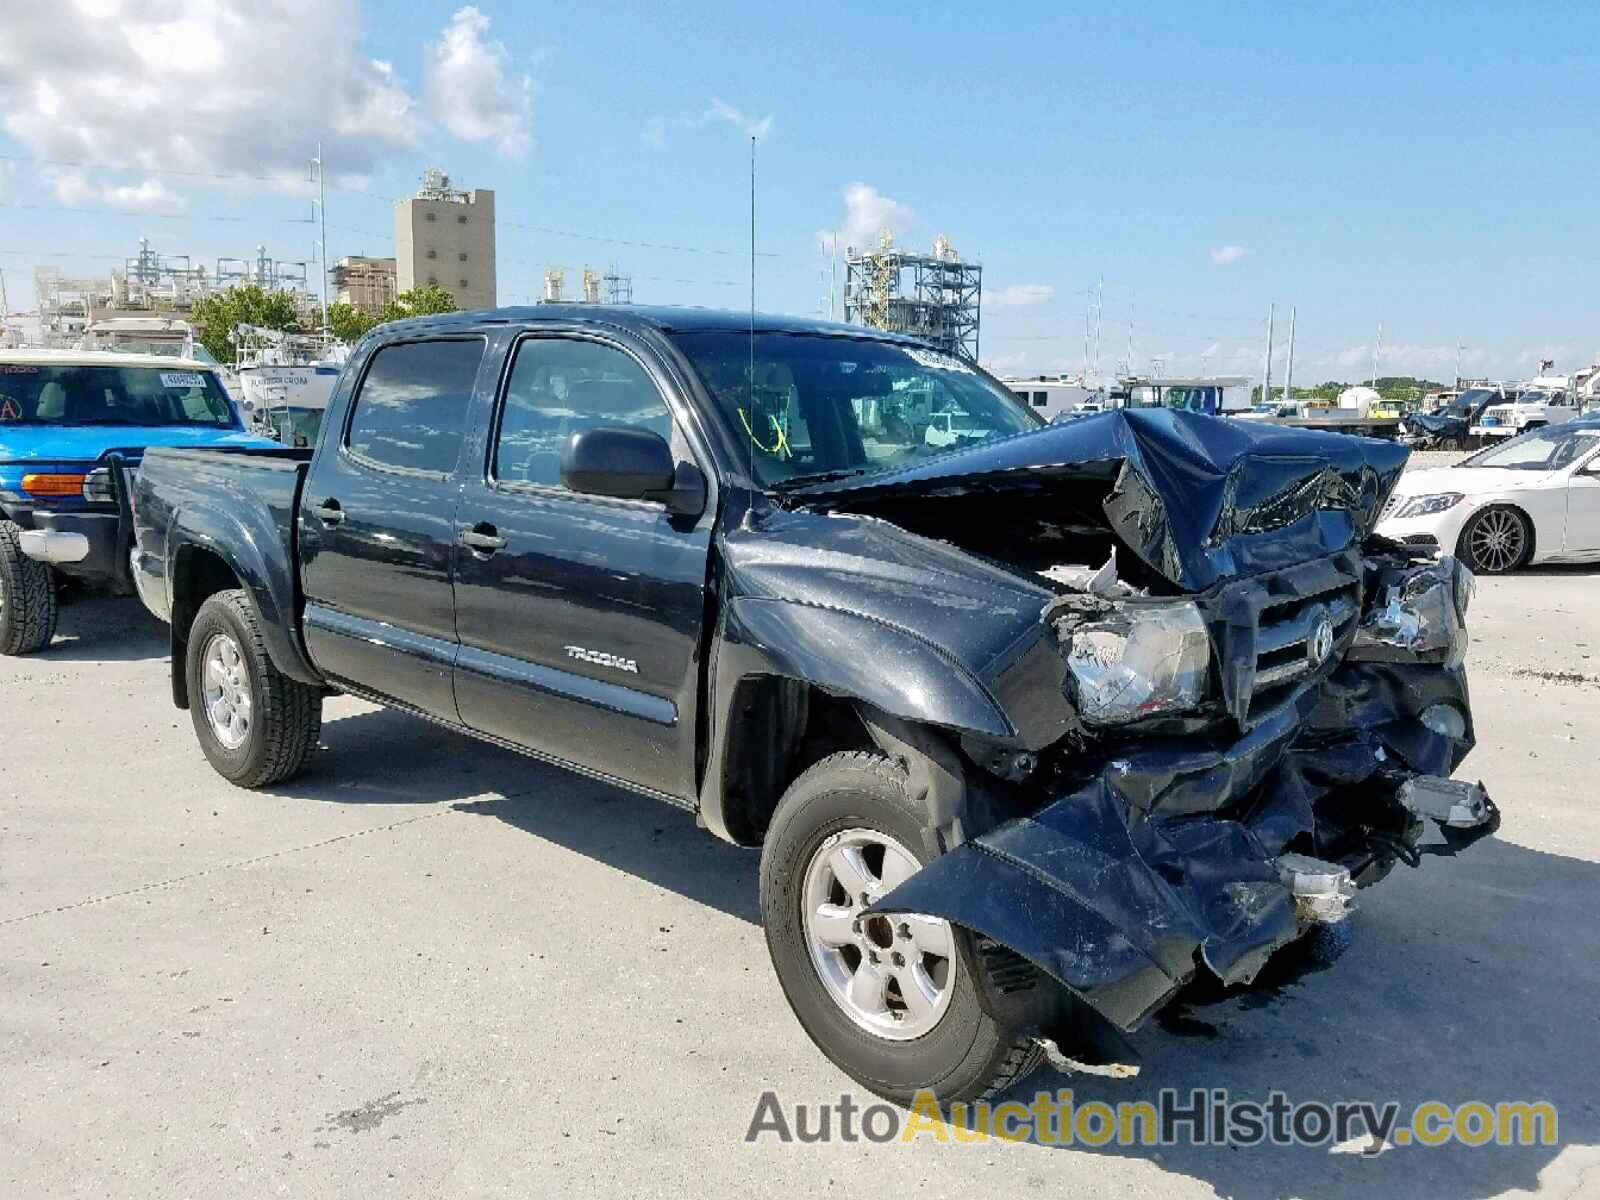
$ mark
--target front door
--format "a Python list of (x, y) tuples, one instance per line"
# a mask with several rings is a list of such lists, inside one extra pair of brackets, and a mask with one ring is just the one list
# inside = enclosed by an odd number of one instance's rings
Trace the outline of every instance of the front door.
[(1600, 441), (1600, 429), (1591, 435), (1582, 435), (1577, 439), (1589, 454), (1588, 461), (1577, 468), (1569, 478), (1564, 554), (1581, 557), (1600, 556), (1600, 452), (1593, 449)]
[(452, 585), (459, 458), (485, 341), (477, 337), (393, 343), (377, 350), (365, 368), (346, 427), (329, 431), (303, 489), (300, 525), (305, 637), (314, 663), (335, 681), (455, 722), (452, 673), (457, 646)]
[(695, 795), (694, 746), (711, 513), (697, 519), (671, 515), (662, 504), (573, 494), (560, 484), (559, 455), (567, 436), (583, 428), (622, 425), (650, 428), (668, 439), (680, 461), (695, 458), (667, 402), (672, 383), (641, 351), (606, 338), (574, 333), (527, 335), (516, 344), (482, 458), (462, 485), (455, 566), (456, 620), (462, 645), (455, 675), (460, 719), (474, 728), (573, 764), (689, 801)]

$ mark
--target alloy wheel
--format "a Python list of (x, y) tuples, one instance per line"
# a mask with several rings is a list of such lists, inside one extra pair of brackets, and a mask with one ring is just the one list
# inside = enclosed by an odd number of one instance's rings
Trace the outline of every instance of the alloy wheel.
[(863, 915), (863, 910), (922, 868), (920, 863), (904, 846), (880, 831), (856, 827), (832, 835), (819, 846), (806, 869), (802, 891), (802, 926), (812, 962), (828, 994), (857, 1026), (878, 1037), (899, 1041), (919, 1038), (935, 1028), (949, 1006), (957, 969), (954, 933), (948, 921), (916, 914)]
[(252, 713), (251, 683), (248, 669), (235, 639), (227, 633), (216, 633), (207, 643), (203, 656), (203, 702), (210, 729), (220, 744), (229, 750), (237, 750), (249, 736)]
[(1516, 514), (1504, 509), (1491, 509), (1478, 517), (1469, 536), (1469, 543), (1475, 560), (1486, 572), (1495, 573), (1510, 570), (1521, 561), (1526, 546), (1526, 532), (1522, 521)]

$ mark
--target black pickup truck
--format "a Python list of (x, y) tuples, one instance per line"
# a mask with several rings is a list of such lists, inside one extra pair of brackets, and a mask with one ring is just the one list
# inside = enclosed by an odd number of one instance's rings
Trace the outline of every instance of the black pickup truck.
[(761, 847), (760, 900), (772, 961), (796, 1017), (826, 1054), (869, 1089), (903, 1101), (923, 1087), (956, 1101), (1008, 1084), (1050, 1052), (1081, 1064), (1121, 1062), (1122, 1039), (1198, 974), (1242, 984), (1291, 941), (1343, 928), (1354, 891), (1429, 853), (1453, 853), (1498, 825), (1482, 787), (1448, 779), (1474, 742), (1462, 661), (1471, 574), (1370, 534), (1407, 454), (1393, 444), (1154, 410), (1115, 412), (1046, 428), (981, 369), (907, 339), (818, 322), (691, 310), (549, 305), (387, 324), (360, 342), (335, 390), (316, 450), (151, 450), (134, 485), (134, 576), (145, 603), (171, 626), (173, 692), (216, 770), (243, 787), (268, 787), (299, 771), (318, 740), (323, 696), (350, 692), (685, 808), (719, 837)]

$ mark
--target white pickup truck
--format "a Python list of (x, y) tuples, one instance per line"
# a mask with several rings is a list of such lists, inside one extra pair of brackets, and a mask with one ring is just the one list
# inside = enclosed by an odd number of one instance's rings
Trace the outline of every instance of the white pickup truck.
[(1537, 388), (1521, 391), (1512, 402), (1487, 406), (1469, 430), (1469, 435), (1484, 442), (1511, 437), (1535, 428), (1562, 423), (1579, 415), (1580, 408), (1567, 391)]

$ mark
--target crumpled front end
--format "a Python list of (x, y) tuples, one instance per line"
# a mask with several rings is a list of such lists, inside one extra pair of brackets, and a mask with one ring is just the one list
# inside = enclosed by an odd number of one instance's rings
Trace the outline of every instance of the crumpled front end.
[(1199, 601), (1218, 650), (1222, 714), (1205, 721), (1155, 722), (1069, 737), (1039, 785), (1041, 802), (943, 856), (882, 899), (876, 910), (943, 916), (1023, 955), (1120, 1028), (1133, 1029), (1202, 968), (1229, 984), (1251, 980), (1271, 954), (1315, 926), (1344, 920), (1354, 889), (1376, 883), (1399, 861), (1415, 866), (1427, 854), (1452, 854), (1496, 829), (1499, 815), (1480, 787), (1447, 779), (1474, 743), (1463, 660), (1471, 576), (1451, 558), (1428, 564), (1380, 552), (1365, 560), (1354, 552), (1230, 585)]

